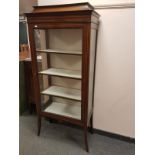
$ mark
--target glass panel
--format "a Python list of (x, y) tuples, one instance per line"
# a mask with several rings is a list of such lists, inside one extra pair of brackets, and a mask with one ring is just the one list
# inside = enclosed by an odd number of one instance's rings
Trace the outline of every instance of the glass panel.
[[(24, 44), (28, 45), (27, 33), (26, 22), (19, 22), (19, 45), (26, 45)], [(22, 51), (21, 46), (19, 47), (19, 51)]]
[(38, 73), (40, 81), (40, 87), (41, 99), (43, 107), (45, 112), (49, 112), (68, 117), (71, 117), (77, 119), (81, 119), (81, 83), (82, 75), (81, 71), (82, 61), (82, 29), (35, 29), (34, 34), (36, 49), (37, 56), (40, 60), (40, 63), (38, 63)]
[(95, 47), (96, 39), (96, 31), (95, 29), (91, 29), (91, 38), (90, 42), (91, 40), (90, 45), (90, 55), (89, 70), (89, 90), (88, 94), (89, 92), (88, 96), (89, 94), (88, 103), (88, 119), (89, 119), (91, 114), (93, 110), (93, 94), (94, 96), (93, 92), (94, 93), (93, 91), (94, 87), (93, 89), (94, 85), (93, 87), (94, 81), (93, 83), (94, 79), (94, 75), (95, 59), (95, 49), (96, 45)]

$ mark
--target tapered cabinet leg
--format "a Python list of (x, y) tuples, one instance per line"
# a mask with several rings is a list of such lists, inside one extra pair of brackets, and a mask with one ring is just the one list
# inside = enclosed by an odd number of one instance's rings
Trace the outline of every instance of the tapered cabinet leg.
[(42, 117), (38, 116), (38, 136), (40, 136), (41, 124), (41, 118)]
[(93, 130), (93, 114), (90, 119), (90, 133), (93, 134), (94, 133)]
[(84, 128), (84, 136), (85, 148), (88, 153), (89, 151), (88, 144), (88, 140), (87, 137), (88, 139), (87, 134), (87, 128)]

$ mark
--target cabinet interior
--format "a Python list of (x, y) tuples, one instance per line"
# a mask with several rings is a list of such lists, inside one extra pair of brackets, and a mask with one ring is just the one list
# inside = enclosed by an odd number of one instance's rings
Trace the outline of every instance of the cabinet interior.
[(82, 68), (82, 29), (35, 29), (34, 32), (35, 43), (37, 55), (41, 57), (41, 61), (38, 65), (38, 72), (40, 88), (42, 106), (47, 107), (43, 110), (46, 112), (55, 113), (59, 115), (64, 115), (67, 117), (71, 117), (77, 119), (81, 119), (81, 90)]

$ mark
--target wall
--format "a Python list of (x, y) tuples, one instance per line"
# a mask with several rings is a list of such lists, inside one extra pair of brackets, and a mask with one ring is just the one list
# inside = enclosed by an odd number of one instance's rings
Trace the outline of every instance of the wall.
[[(94, 127), (98, 129), (119, 134), (125, 136), (134, 137), (135, 120), (134, 115), (135, 108), (134, 99), (134, 8), (110, 8), (104, 9), (103, 6), (99, 9), (95, 10), (101, 15), (100, 20), (99, 32), (98, 39), (97, 58), (96, 71), (95, 90), (94, 113)], [(105, 6), (112, 5), (129, 5), (135, 2), (131, 0), (103, 0), (101, 5), (101, 1), (97, 0), (89, 0), (90, 3), (96, 6), (107, 5)], [(52, 2), (49, 0), (38, 0), (38, 5), (44, 5), (61, 4), (70, 2), (85, 2), (82, 0), (74, 0), (70, 1), (64, 0), (53, 0)]]
[(69, 0), (71, 1), (67, 0), (51, 0), (53, 1), (49, 0), (38, 0), (38, 5), (49, 5), (64, 4), (73, 3), (84, 2), (88, 2), (92, 4), (93, 5), (102, 5), (109, 4), (107, 5), (112, 4), (119, 4), (130, 3), (128, 4), (134, 3), (134, 0), (101, 0), (103, 1), (99, 0), (86, 0), (88, 1), (84, 0)]
[(35, 5), (37, 5), (37, 0), (19, 0), (19, 14), (22, 14), (27, 12), (31, 12), (33, 8), (32, 6)]
[(94, 124), (95, 128), (96, 128), (116, 133), (127, 136), (134, 137), (134, 9), (108, 9), (104, 10), (97, 11), (102, 15), (100, 24), (98, 40), (97, 58), (96, 71), (95, 96), (94, 119)]

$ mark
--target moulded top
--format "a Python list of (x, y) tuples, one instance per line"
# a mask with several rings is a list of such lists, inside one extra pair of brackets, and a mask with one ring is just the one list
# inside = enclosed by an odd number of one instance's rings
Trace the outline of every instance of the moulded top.
[(75, 3), (69, 4), (53, 5), (37, 6), (33, 6), (34, 8), (33, 13), (49, 12), (58, 12), (73, 11), (88, 10), (94, 10), (94, 7), (87, 2), (85, 3)]
[(98, 13), (94, 11), (94, 7), (87, 2), (83, 3), (77, 3), (67, 4), (57, 5), (53, 5), (37, 6), (33, 6), (34, 9), (33, 9), (32, 13), (34, 14), (38, 13), (36, 14), (41, 13), (51, 13), (66, 12), (74, 12), (79, 11), (77, 12), (82, 11), (89, 11), (93, 12), (92, 11), (96, 13), (96, 15), (100, 16), (99, 15)]

